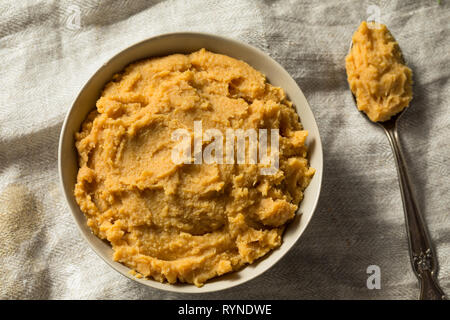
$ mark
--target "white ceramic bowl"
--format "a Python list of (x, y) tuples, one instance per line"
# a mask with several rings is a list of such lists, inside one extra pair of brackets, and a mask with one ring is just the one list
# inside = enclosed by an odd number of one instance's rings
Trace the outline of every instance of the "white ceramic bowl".
[[(201, 293), (222, 290), (241, 284), (254, 278), (270, 268), (293, 246), (303, 233), (313, 214), (317, 204), (320, 192), (323, 168), (323, 154), (318, 128), (311, 110), (301, 90), (296, 83), (280, 65), (263, 52), (249, 45), (225, 37), (202, 33), (174, 33), (157, 36), (136, 44), (124, 50), (105, 63), (89, 80), (76, 98), (65, 119), (60, 136), (58, 160), (60, 178), (65, 197), (77, 224), (83, 236), (97, 254), (114, 269), (129, 278), (148, 286), (168, 291), (190, 293)], [(308, 141), (311, 166), (315, 168), (316, 172), (305, 194), (296, 217), (289, 225), (283, 237), (283, 242), (281, 246), (257, 262), (238, 271), (208, 281), (201, 289), (189, 284), (182, 284), (172, 285), (148, 279), (137, 279), (129, 274), (130, 269), (123, 264), (113, 261), (112, 257), (113, 251), (110, 245), (93, 235), (86, 223), (86, 219), (76, 202), (73, 194), (78, 168), (77, 155), (74, 143), (74, 135), (80, 128), (81, 124), (87, 115), (94, 107), (104, 85), (111, 80), (113, 75), (123, 70), (125, 66), (137, 60), (154, 56), (162, 56), (174, 53), (189, 53), (203, 48), (216, 53), (224, 54), (244, 61), (267, 76), (268, 81), (272, 84), (283, 88), (295, 106), (305, 129), (309, 131)]]

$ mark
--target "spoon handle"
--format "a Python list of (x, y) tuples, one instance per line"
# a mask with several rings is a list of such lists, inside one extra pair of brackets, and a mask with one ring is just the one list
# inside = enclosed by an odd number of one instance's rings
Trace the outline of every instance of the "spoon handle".
[(390, 142), (395, 158), (404, 210), (408, 237), (410, 256), (413, 270), (420, 282), (420, 299), (425, 300), (442, 300), (446, 299), (445, 294), (439, 286), (436, 277), (438, 269), (438, 265), (436, 256), (422, 216), (419, 210), (416, 199), (412, 190), (410, 181), (408, 176), (406, 164), (399, 144), (398, 133), (396, 125), (391, 127), (383, 127)]

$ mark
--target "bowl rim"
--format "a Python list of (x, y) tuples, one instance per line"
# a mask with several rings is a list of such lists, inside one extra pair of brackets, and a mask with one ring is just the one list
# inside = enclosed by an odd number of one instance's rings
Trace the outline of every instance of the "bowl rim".
[[(280, 64), (268, 54), (256, 47), (247, 43), (228, 37), (211, 33), (204, 32), (186, 31), (159, 34), (145, 39), (135, 43), (117, 52), (99, 67), (94, 72), (79, 90), (65, 116), (61, 129), (58, 145), (58, 169), (60, 185), (67, 205), (76, 224), (79, 232), (84, 240), (95, 253), (114, 270), (123, 276), (151, 288), (170, 292), (187, 294), (192, 293), (198, 294), (215, 292), (229, 289), (238, 286), (258, 277), (270, 269), (280, 261), (294, 246), (298, 241), (307, 228), (317, 208), (321, 192), (323, 177), (323, 152), (322, 143), (318, 126), (313, 112), (300, 87), (290, 74), (286, 71), (284, 67)], [(300, 93), (308, 110), (310, 111), (317, 134), (314, 136), (315, 142), (315, 150), (319, 155), (318, 159), (320, 170), (316, 170), (314, 178), (318, 179), (317, 192), (314, 197), (310, 215), (305, 221), (305, 226), (295, 237), (294, 241), (282, 252), (280, 256), (264, 269), (236, 281), (233, 281), (223, 288), (207, 288), (203, 287), (199, 288), (191, 284), (173, 285), (166, 282), (162, 283), (152, 279), (138, 278), (125, 271), (119, 270), (117, 263), (111, 257), (107, 257), (97, 249), (88, 237), (82, 224), (76, 217), (76, 213), (69, 198), (74, 196), (68, 193), (65, 187), (67, 182), (64, 180), (62, 154), (63, 142), (68, 134), (67, 125), (73, 114), (76, 110), (75, 106), (77, 102), (98, 75), (114, 60), (123, 55), (128, 51), (132, 51), (148, 42), (154, 41), (161, 38), (170, 37), (178, 37), (183, 36), (213, 38), (218, 41), (222, 41), (229, 42), (266, 57), (271, 64), (276, 65), (281, 72), (295, 83), (295, 87)], [(263, 257), (254, 262), (252, 265), (257, 264), (262, 260), (267, 259), (272, 252), (288, 245), (283, 241), (280, 247), (276, 248)], [(241, 270), (233, 271), (231, 274), (239, 272), (249, 266), (245, 266)], [(130, 64), (137, 60), (132, 60), (127, 63)], [(222, 276), (214, 278), (219, 280)], [(152, 57), (151, 53), (148, 57)], [(206, 284), (212, 280), (210, 279)]]

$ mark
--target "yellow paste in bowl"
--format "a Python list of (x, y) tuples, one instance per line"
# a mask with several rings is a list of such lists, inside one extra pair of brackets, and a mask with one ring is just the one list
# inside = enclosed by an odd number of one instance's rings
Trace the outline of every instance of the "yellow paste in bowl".
[[(201, 286), (209, 279), (241, 268), (280, 246), (284, 227), (294, 216), (303, 195), (315, 171), (308, 163), (305, 142), (307, 136), (292, 105), (281, 88), (270, 85), (262, 74), (243, 62), (224, 55), (214, 54), (203, 49), (188, 55), (178, 54), (133, 63), (106, 85), (94, 111), (89, 114), (76, 137), (76, 145), (79, 155), (79, 170), (74, 193), (81, 209), (86, 215), (88, 225), (99, 238), (108, 240), (114, 251), (114, 258), (141, 275), (170, 283), (185, 282)], [(171, 138), (173, 131), (182, 128), (193, 133), (194, 121), (201, 121), (203, 129), (214, 128), (224, 132), (228, 129), (279, 129), (279, 169), (275, 174), (265, 175), (259, 173), (264, 164), (174, 163), (170, 155), (178, 142)], [(208, 141), (202, 141), (202, 149), (206, 148)]]

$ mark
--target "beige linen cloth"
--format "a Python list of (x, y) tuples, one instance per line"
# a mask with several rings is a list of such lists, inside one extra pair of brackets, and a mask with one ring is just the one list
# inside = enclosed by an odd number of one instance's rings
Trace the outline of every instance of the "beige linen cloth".
[[(162, 299), (190, 298), (312, 299), (413, 299), (418, 297), (418, 285), (410, 266), (402, 206), (393, 156), (387, 139), (381, 129), (370, 124), (356, 111), (348, 91), (344, 63), (352, 34), (361, 21), (375, 14), (389, 27), (397, 39), (414, 74), (414, 101), (400, 123), (401, 140), (420, 207), (426, 220), (440, 260), (440, 285), (450, 294), (450, 176), (449, 169), (450, 147), (450, 0), (357, 1), (263, 1), (241, 0), (195, 1), (90, 1), (1, 1), (0, 9), (0, 299)], [(116, 53), (137, 42), (162, 33), (187, 30), (208, 32), (235, 38), (260, 48), (282, 64), (303, 90), (315, 115), (321, 133), (325, 155), (324, 181), (318, 209), (302, 238), (278, 264), (263, 275), (243, 285), (222, 292), (192, 296), (165, 292), (145, 287), (116, 273), (99, 258), (81, 237), (60, 191), (57, 167), (57, 150), (59, 134), (64, 117), (77, 93), (97, 68)], [(366, 285), (368, 265), (378, 265), (381, 270), (381, 289), (369, 290)]]

